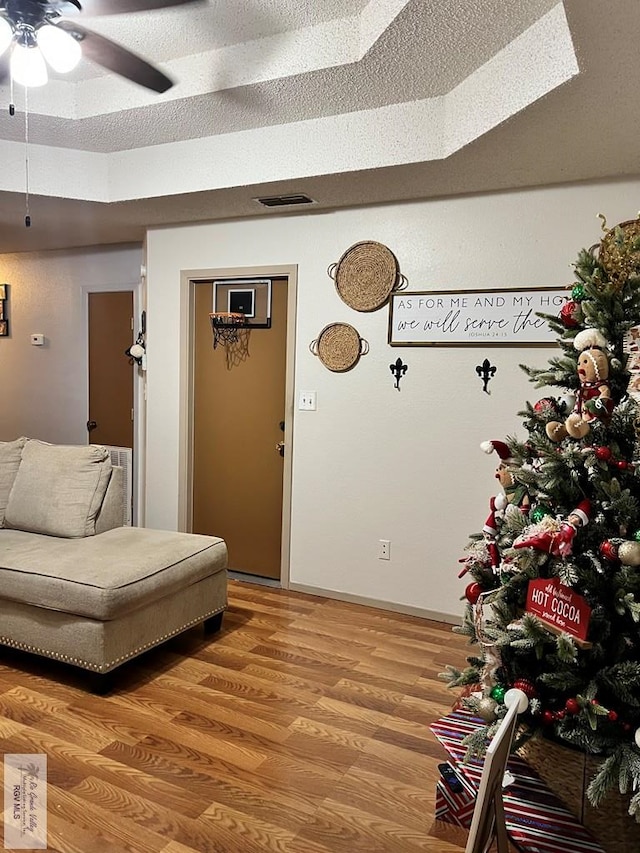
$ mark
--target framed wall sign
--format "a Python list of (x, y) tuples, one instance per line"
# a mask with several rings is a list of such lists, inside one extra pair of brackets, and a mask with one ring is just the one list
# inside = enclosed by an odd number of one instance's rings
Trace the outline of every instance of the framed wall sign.
[(390, 298), (388, 343), (393, 346), (460, 346), (471, 345), (548, 346), (556, 343), (557, 335), (537, 313), (558, 314), (562, 305), (570, 298), (570, 291), (566, 289), (532, 288), (513, 289), (404, 292), (393, 293)]
[(217, 280), (213, 282), (213, 311), (245, 314), (246, 325), (251, 328), (271, 328), (271, 279), (235, 279)]

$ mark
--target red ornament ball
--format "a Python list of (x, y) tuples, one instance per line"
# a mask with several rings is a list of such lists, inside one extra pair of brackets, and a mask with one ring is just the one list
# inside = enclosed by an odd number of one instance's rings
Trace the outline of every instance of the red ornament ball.
[(555, 720), (555, 715), (551, 710), (546, 710), (542, 712), (542, 718), (543, 724), (548, 725), (552, 725)]
[(613, 562), (617, 560), (618, 556), (618, 546), (610, 540), (606, 540), (600, 545), (599, 549), (602, 556), (607, 560)]
[(567, 713), (574, 715), (578, 714), (580, 711), (580, 707), (578, 702), (575, 698), (571, 698), (566, 701), (565, 706)]
[(557, 400), (552, 397), (547, 397), (539, 400), (533, 406), (534, 411), (538, 414), (559, 414), (559, 406)]
[(475, 604), (483, 590), (481, 585), (477, 582), (473, 582), (466, 587), (465, 592), (465, 596), (470, 604)]
[(580, 308), (577, 302), (571, 300), (564, 303), (560, 311), (560, 318), (564, 326), (568, 329), (574, 328), (579, 324), (581, 313)]
[(611, 709), (608, 713), (608, 718), (610, 721), (615, 723), (618, 719), (618, 715), (616, 711)]
[(612, 455), (611, 451), (608, 447), (604, 446), (600, 446), (595, 448), (595, 454), (598, 459), (605, 462), (609, 461)]
[(628, 462), (624, 460), (620, 460), (616, 462), (617, 467), (621, 470), (625, 470), (629, 467), (630, 467)]
[(526, 679), (517, 679), (513, 684), (513, 688), (521, 690), (526, 695), (528, 699), (532, 699), (536, 697), (537, 693), (536, 689), (533, 683)]
[(566, 711), (564, 710), (560, 710), (555, 714), (555, 718), (558, 720), (562, 720), (564, 719), (566, 715)]

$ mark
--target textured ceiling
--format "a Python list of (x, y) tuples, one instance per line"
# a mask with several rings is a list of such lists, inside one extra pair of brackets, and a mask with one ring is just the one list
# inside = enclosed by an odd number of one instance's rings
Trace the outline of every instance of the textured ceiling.
[(158, 96), (84, 62), (69, 80), (57, 79), (29, 95), (30, 177), (32, 228), (24, 229), (24, 120), (21, 93), (16, 92), (17, 116), (0, 113), (0, 149), (5, 167), (0, 176), (0, 253), (141, 240), (147, 225), (265, 214), (252, 199), (265, 193), (306, 192), (325, 208), (637, 173), (640, 5), (636, 0), (567, 0), (563, 5), (553, 0), (268, 0), (209, 0), (166, 10), (105, 17), (81, 17), (82, 24), (144, 55), (178, 81), (165, 95)]

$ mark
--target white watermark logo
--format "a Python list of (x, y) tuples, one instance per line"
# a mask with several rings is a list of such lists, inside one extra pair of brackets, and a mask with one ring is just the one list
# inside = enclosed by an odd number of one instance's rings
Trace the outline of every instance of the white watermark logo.
[(46, 754), (6, 754), (4, 758), (4, 849), (47, 849), (47, 789), (46, 785), (47, 765)]

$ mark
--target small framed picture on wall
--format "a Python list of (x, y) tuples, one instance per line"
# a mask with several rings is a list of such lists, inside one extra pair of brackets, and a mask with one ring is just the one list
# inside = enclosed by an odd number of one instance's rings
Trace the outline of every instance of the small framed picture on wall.
[(9, 335), (9, 327), (8, 320), (4, 319), (0, 319), (0, 337), (5, 337)]
[(1, 283), (3, 284), (0, 284), (0, 300), (5, 300), (7, 297), (7, 286), (5, 283)]

